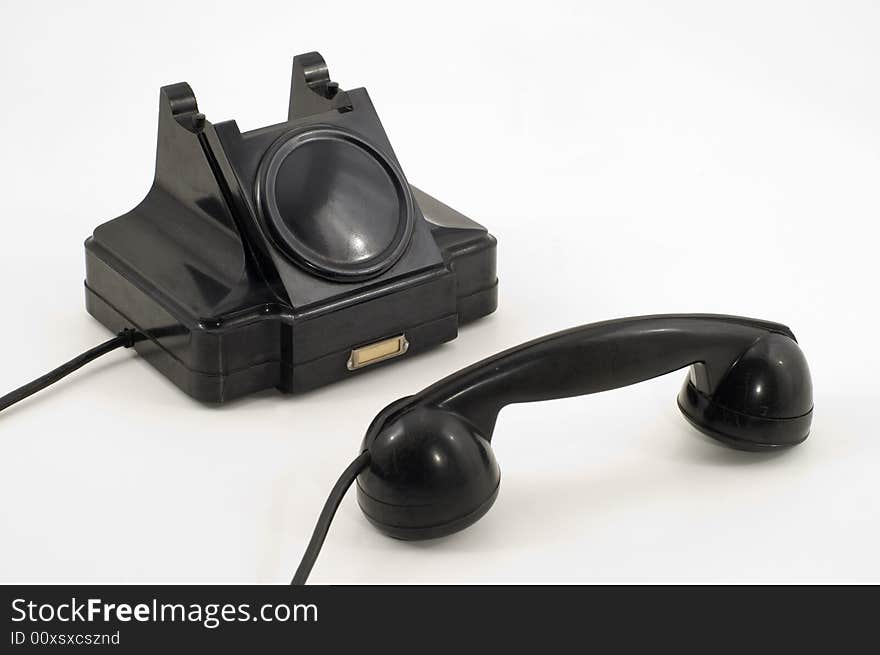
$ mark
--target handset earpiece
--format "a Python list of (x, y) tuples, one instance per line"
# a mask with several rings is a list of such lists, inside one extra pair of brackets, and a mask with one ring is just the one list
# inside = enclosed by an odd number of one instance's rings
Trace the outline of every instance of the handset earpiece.
[(802, 442), (809, 434), (812, 417), (812, 382), (807, 362), (794, 337), (778, 333), (771, 333), (757, 339), (724, 374), (713, 389), (700, 383), (701, 365), (695, 363), (678, 396), (678, 406), (685, 418), (699, 430), (733, 448), (749, 451), (764, 451), (790, 447)]
[(506, 405), (589, 394), (630, 385), (686, 367), (693, 366), (678, 398), (679, 409), (696, 428), (728, 445), (742, 450), (772, 450), (796, 445), (808, 437), (812, 413), (812, 390), (809, 369), (791, 331), (781, 324), (736, 317), (711, 315), (662, 315), (622, 319), (587, 325), (556, 333), (507, 350), (443, 379), (414, 396), (392, 403), (373, 421), (361, 447), (370, 457), (357, 479), (358, 502), (368, 519), (387, 535), (403, 539), (423, 539), (448, 535), (469, 526), (487, 512), (497, 496), (501, 473), (490, 445), (498, 412)]

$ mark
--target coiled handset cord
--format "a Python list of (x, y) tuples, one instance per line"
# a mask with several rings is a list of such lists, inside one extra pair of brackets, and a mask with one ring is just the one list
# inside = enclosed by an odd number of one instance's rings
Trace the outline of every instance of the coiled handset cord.
[(130, 348), (137, 342), (143, 339), (142, 335), (137, 331), (129, 329), (124, 329), (113, 338), (83, 353), (66, 363), (31, 382), (22, 386), (0, 398), (0, 412), (55, 383), (90, 362), (118, 348)]

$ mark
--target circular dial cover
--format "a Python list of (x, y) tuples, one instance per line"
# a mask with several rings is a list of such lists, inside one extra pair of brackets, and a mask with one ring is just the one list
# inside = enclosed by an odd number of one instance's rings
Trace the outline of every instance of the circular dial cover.
[(278, 247), (297, 263), (322, 276), (339, 280), (359, 280), (377, 276), (392, 266), (404, 252), (411, 238), (413, 227), (413, 201), (409, 188), (396, 164), (375, 148), (351, 133), (335, 128), (321, 126), (288, 134), (280, 138), (264, 156), (257, 179), (257, 197), (261, 215)]

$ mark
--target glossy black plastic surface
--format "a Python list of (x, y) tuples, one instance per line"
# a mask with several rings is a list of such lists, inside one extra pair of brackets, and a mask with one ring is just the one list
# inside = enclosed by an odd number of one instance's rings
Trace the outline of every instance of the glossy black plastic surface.
[(812, 382), (806, 359), (794, 340), (780, 334), (769, 334), (758, 339), (737, 359), (711, 394), (698, 388), (690, 379), (686, 379), (678, 399), (679, 407), (687, 419), (700, 430), (734, 448), (755, 451), (783, 448), (798, 444), (808, 437), (812, 414)]
[(331, 279), (368, 279), (387, 269), (397, 261), (409, 244), (413, 229), (414, 202), (410, 190), (397, 166), (378, 151), (347, 131), (329, 128), (313, 128), (282, 136), (264, 158), (258, 177), (258, 204), (275, 237), (290, 256), (316, 272)]
[(86, 301), (88, 311), (112, 331), (133, 328), (148, 337), (135, 347), (146, 359), (190, 395), (202, 401), (223, 402), (270, 386), (296, 393), (371, 370), (373, 366), (351, 371), (347, 365), (352, 349), (403, 334), (408, 342), (407, 357), (458, 336), (458, 326), (495, 311), (497, 300), (494, 238), (478, 224), (408, 184), (365, 88), (343, 91), (330, 79), (325, 62), (316, 52), (294, 57), (289, 112), (285, 122), (242, 133), (234, 121), (213, 124), (200, 113), (192, 90), (185, 82), (161, 88), (156, 178), (146, 198), (132, 211), (97, 227), (86, 243)]
[[(381, 412), (367, 432), (362, 449), (370, 452), (371, 464), (358, 478), (358, 500), (368, 519), (392, 537), (418, 539), (447, 535), (471, 524), (489, 509), (498, 491), (500, 472), (490, 447), (498, 412), (506, 405), (589, 394), (626, 386), (692, 365), (679, 400), (679, 407), (693, 425), (728, 445), (747, 450), (765, 450), (798, 444), (808, 436), (812, 412), (812, 389), (809, 369), (790, 329), (780, 324), (738, 317), (709, 315), (665, 315), (629, 318), (588, 325), (553, 334), (495, 355), (444, 379), (413, 396), (397, 401)], [(551, 447), (541, 440), (539, 448)]]
[(425, 405), (418, 405), (388, 423), (376, 436), (369, 448), (371, 459), (368, 472), (360, 476), (358, 484), (359, 503), (367, 517), (392, 536), (404, 539), (418, 539), (439, 536), (462, 529), (477, 520), (490, 508), (499, 488), (500, 472), (489, 443), (467, 420), (453, 413)]

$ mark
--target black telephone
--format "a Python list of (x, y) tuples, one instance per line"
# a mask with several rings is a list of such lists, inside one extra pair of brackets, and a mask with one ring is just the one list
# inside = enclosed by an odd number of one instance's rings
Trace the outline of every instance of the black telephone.
[[(156, 179), (147, 197), (132, 211), (97, 228), (87, 243), (87, 309), (118, 336), (0, 399), (0, 412), (115, 348), (134, 347), (189, 395), (204, 401), (223, 402), (272, 385), (286, 392), (301, 392), (456, 337), (458, 324), (489, 314), (496, 308), (495, 240), (485, 229), (408, 184), (364, 88), (343, 92), (329, 77), (325, 62), (316, 52), (294, 57), (288, 121), (242, 134), (233, 121), (212, 125), (200, 114), (190, 86), (178, 83), (161, 89)], [(341, 499), (356, 479), (359, 504), (368, 520), (391, 537), (414, 540), (445, 536), (471, 525), (489, 510), (499, 491), (500, 472), (490, 445), (499, 411), (508, 404), (584, 395), (622, 387), (690, 366), (677, 403), (688, 422), (730, 447), (763, 452), (797, 445), (809, 436), (813, 406), (810, 371), (790, 329), (778, 323), (719, 315), (659, 315), (595, 323), (552, 334), (485, 359), (383, 409), (369, 427), (358, 455), (332, 489), (293, 582), (306, 582)]]
[(408, 183), (365, 88), (343, 91), (331, 79), (323, 58), (316, 51), (294, 57), (287, 121), (242, 133), (234, 120), (212, 124), (199, 110), (192, 89), (185, 82), (161, 88), (155, 182), (144, 200), (128, 213), (97, 227), (86, 243), (86, 309), (113, 332), (131, 328), (143, 336), (133, 347), (186, 393), (203, 402), (225, 402), (268, 387), (294, 394), (337, 381), (456, 338), (459, 326), (493, 312), (497, 306), (496, 241), (486, 229)]

